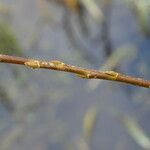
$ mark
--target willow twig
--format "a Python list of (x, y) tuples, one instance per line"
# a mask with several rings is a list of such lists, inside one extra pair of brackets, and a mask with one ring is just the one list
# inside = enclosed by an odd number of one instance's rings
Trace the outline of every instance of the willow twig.
[(31, 68), (36, 69), (41, 69), (39, 68), (54, 70), (68, 72), (75, 74), (79, 77), (89, 79), (101, 79), (115, 81), (121, 82), (134, 85), (137, 86), (145, 87), (146, 88), (150, 88), (150, 81), (142, 79), (124, 75), (120, 73), (112, 71), (100, 71), (89, 69), (82, 68), (67, 64), (66, 64), (63, 62), (57, 60), (47, 61), (38, 60), (34, 59), (30, 59), (21, 57), (12, 56), (0, 54), (0, 62), (3, 63), (8, 63), (13, 64), (24, 65)]

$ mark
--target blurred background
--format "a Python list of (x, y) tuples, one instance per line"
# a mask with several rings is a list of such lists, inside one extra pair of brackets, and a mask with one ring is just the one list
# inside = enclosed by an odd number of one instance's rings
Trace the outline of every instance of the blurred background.
[[(20, 66), (15, 65), (1, 64), (0, 67), (0, 150), (24, 150), (28, 149), (37, 150), (125, 150), (150, 150), (150, 93), (148, 89), (107, 81), (81, 79), (71, 74), (53, 71), (43, 70), (33, 70)], [(70, 64), (87, 68), (105, 70), (113, 70), (138, 77), (150, 79), (150, 1), (148, 0), (0, 0), (0, 53), (47, 60), (57, 59)]]

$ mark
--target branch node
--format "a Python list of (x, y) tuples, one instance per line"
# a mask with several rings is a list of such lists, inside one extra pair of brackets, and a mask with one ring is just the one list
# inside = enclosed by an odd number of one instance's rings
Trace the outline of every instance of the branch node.
[(107, 77), (111, 80), (116, 80), (119, 74), (120, 73), (118, 73), (114, 71), (104, 71), (105, 74), (109, 76)]
[(89, 74), (76, 74), (78, 77), (83, 78), (89, 79), (87, 78), (89, 78)]
[(40, 62), (37, 60), (30, 60), (24, 63), (25, 65), (26, 66), (34, 69), (39, 68), (40, 68)]
[(77, 73), (76, 74), (77, 76), (81, 78), (84, 78), (89, 79), (90, 77), (90, 73), (88, 72), (86, 72), (81, 74)]
[(52, 60), (54, 61), (50, 61), (49, 64), (51, 67), (57, 67), (61, 68), (64, 67), (65, 64), (63, 62), (56, 60)]

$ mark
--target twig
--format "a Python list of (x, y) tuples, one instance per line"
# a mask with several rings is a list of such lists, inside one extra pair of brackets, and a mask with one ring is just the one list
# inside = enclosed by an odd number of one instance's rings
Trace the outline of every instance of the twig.
[[(109, 70), (113, 70), (121, 61), (122, 60), (126, 58), (130, 59), (129, 60), (136, 55), (137, 51), (137, 49), (132, 45), (124, 45), (124, 46), (119, 48), (112, 52), (110, 56), (105, 60), (104, 64), (102, 64), (98, 70), (101, 71)], [(91, 80), (89, 80), (86, 85), (86, 88), (91, 90), (95, 90), (99, 85), (102, 81), (102, 80), (95, 81)]]
[(124, 75), (117, 72), (111, 71), (100, 71), (88, 69), (78, 67), (63, 63), (63, 62), (56, 60), (48, 61), (44, 61), (33, 59), (29, 59), (21, 57), (11, 56), (0, 54), (0, 62), (2, 63), (6, 63), (15, 64), (24, 65), (31, 68), (35, 69), (39, 69), (41, 68), (53, 70), (68, 72), (73, 73), (82, 78), (91, 79), (101, 79), (115, 81), (131, 84), (137, 86), (145, 87), (146, 88), (150, 88), (150, 81), (142, 79)]

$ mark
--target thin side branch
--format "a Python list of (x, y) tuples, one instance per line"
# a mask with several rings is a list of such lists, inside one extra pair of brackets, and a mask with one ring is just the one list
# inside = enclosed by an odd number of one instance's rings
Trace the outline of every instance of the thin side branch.
[(47, 61), (43, 61), (34, 59), (30, 59), (21, 57), (11, 56), (0, 54), (0, 63), (8, 63), (13, 64), (24, 65), (31, 68), (36, 69), (41, 69), (39, 68), (54, 70), (68, 72), (75, 74), (79, 77), (89, 79), (101, 79), (115, 81), (121, 82), (134, 85), (137, 86), (145, 87), (146, 88), (150, 88), (150, 81), (142, 79), (124, 75), (120, 73), (112, 71), (100, 71), (88, 69), (77, 67), (72, 65), (66, 64), (62, 62), (57, 60)]

